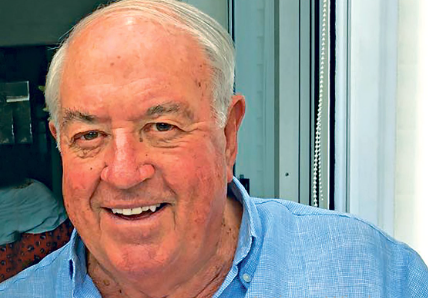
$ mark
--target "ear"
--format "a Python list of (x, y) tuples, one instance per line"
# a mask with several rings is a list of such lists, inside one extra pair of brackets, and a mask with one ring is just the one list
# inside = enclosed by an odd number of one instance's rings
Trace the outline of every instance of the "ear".
[(239, 128), (245, 113), (245, 99), (243, 95), (237, 94), (232, 97), (232, 102), (229, 108), (228, 114), (228, 118), (224, 129), (224, 133), (226, 138), (226, 152), (227, 174), (227, 181), (230, 182), (233, 178), (233, 166), (235, 162), (238, 148), (237, 141), (237, 136)]
[(49, 128), (51, 133), (55, 140), (57, 140), (57, 130), (53, 122), (51, 121), (49, 121)]

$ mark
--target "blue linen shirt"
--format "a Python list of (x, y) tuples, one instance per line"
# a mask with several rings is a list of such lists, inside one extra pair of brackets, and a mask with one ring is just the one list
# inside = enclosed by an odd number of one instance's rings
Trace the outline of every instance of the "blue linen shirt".
[[(232, 266), (222, 285), (213, 297), (254, 298), (266, 297), (273, 298), (289, 297), (310, 298), (351, 298), (428, 297), (428, 269), (417, 253), (406, 245), (396, 241), (375, 227), (353, 216), (310, 207), (283, 200), (251, 198), (235, 178), (229, 186), (229, 194), (239, 200), (243, 206), (243, 214), (237, 248)], [(86, 298), (102, 297), (86, 271), (85, 248), (78, 234), (74, 232), (70, 241), (67, 245), (44, 258), (41, 262), (27, 269), (16, 276), (0, 284), (0, 298), (61, 298), (65, 297)]]

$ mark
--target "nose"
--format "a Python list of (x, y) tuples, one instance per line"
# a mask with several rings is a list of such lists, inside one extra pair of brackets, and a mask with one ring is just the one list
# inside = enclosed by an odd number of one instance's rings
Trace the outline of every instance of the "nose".
[(137, 143), (132, 136), (124, 133), (120, 134), (114, 135), (112, 147), (108, 152), (106, 158), (106, 165), (101, 174), (101, 179), (113, 186), (120, 189), (129, 189), (152, 177), (155, 171), (153, 165), (149, 164), (145, 164), (141, 158), (145, 153), (138, 150)]

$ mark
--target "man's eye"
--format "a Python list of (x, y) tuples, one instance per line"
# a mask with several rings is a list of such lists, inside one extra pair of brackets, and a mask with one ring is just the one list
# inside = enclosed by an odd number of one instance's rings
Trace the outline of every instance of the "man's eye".
[(151, 122), (153, 123), (148, 123), (144, 126), (143, 131), (143, 132), (147, 138), (153, 141), (167, 141), (167, 142), (171, 141), (180, 135), (183, 131), (177, 126), (176, 125), (163, 122)]
[(107, 134), (102, 131), (98, 131), (94, 130), (95, 131), (88, 131), (79, 133), (73, 136), (71, 141), (72, 141), (70, 145), (71, 146), (79, 150), (90, 150), (98, 148), (104, 144), (104, 141), (107, 135)]
[(162, 132), (171, 130), (172, 128), (173, 130), (173, 125), (165, 123), (156, 123), (155, 125), (155, 129), (158, 131)]
[(90, 140), (97, 139), (95, 138), (99, 137), (99, 132), (95, 131), (92, 131), (88, 132), (82, 135), (81, 137), (85, 140), (89, 141)]

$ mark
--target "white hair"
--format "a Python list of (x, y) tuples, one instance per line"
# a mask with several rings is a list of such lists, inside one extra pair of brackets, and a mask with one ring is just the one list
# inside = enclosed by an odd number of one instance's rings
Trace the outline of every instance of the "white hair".
[(226, 124), (228, 110), (233, 93), (235, 60), (235, 52), (233, 42), (229, 34), (219, 23), (209, 16), (190, 5), (174, 0), (121, 0), (99, 9), (79, 22), (72, 30), (53, 57), (47, 76), (45, 95), (51, 119), (57, 130), (57, 141), (59, 142), (60, 128), (59, 124), (60, 100), (60, 86), (64, 62), (70, 42), (74, 37), (96, 19), (105, 16), (124, 13), (139, 16), (164, 24), (172, 25), (185, 31), (194, 36), (205, 53), (211, 68), (213, 100), (212, 107), (218, 125), (222, 127)]

